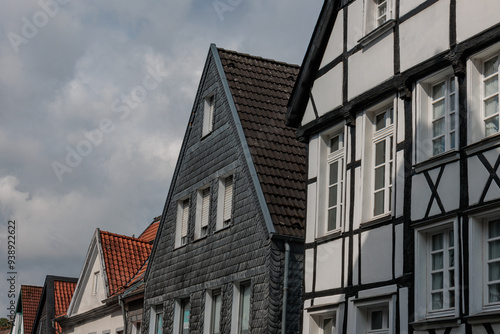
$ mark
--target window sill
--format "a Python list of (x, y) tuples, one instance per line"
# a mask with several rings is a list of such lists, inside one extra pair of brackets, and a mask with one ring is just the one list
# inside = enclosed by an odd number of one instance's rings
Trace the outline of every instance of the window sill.
[(483, 313), (472, 315), (465, 317), (467, 320), (467, 322), (473, 325), (476, 324), (481, 324), (487, 322), (495, 323), (499, 323), (500, 322), (500, 318), (499, 316), (500, 312), (500, 308), (495, 309), (497, 310), (484, 310)]
[(460, 326), (461, 322), (459, 318), (456, 318), (454, 314), (453, 316), (449, 316), (431, 319), (432, 318), (428, 318), (423, 320), (416, 321), (409, 324), (415, 329), (413, 330), (423, 331), (431, 329), (435, 329), (447, 327), (456, 327)]
[(382, 25), (376, 28), (372, 31), (367, 34), (362, 38), (357, 42), (364, 47), (365, 47), (369, 45), (378, 39), (393, 28), (395, 26), (396, 22), (394, 19), (390, 19)]
[(449, 151), (436, 156), (430, 158), (424, 161), (414, 165), (415, 172), (418, 173), (431, 169), (440, 165), (450, 163), (459, 160), (460, 156), (458, 151), (454, 150), (453, 151)]
[(230, 224), (214, 231), (214, 234), (218, 233), (230, 228), (232, 225), (232, 223), (230, 223)]
[(187, 243), (183, 245), (174, 246), (174, 251), (185, 247), (189, 244)]
[(500, 133), (497, 133), (497, 134), (487, 137), (466, 147), (465, 151), (466, 151), (467, 155), (472, 155), (478, 152), (483, 151), (487, 149), (493, 148), (493, 146), (497, 146), (500, 145)]
[(207, 239), (208, 235), (208, 234), (202, 237), (199, 237), (193, 240), (193, 244), (205, 239)]
[(360, 225), (361, 228), (373, 227), (378, 225), (382, 225), (392, 220), (392, 213), (386, 213), (388, 214), (381, 215), (376, 217), (371, 220), (364, 222), (363, 221)]
[(322, 243), (337, 239), (341, 237), (342, 233), (340, 229), (336, 230), (335, 231), (325, 235), (317, 237), (316, 240), (317, 243)]

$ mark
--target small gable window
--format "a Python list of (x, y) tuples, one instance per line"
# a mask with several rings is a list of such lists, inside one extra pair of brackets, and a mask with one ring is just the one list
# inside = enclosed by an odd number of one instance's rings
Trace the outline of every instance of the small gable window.
[(95, 295), (98, 293), (99, 277), (99, 271), (98, 271), (93, 274), (93, 283), (92, 294)]
[(210, 95), (204, 99), (204, 105), (203, 122), (202, 137), (204, 137), (213, 131), (213, 123), (215, 104), (215, 97), (214, 95)]
[(207, 236), (208, 232), (209, 216), (210, 216), (209, 212), (210, 204), (210, 188), (208, 187), (198, 191), (197, 202), (196, 222), (195, 231), (195, 238), (201, 238)]
[(177, 215), (176, 232), (175, 247), (180, 247), (187, 244), (188, 236), (188, 230), (189, 210), (190, 206), (189, 199), (179, 200), (178, 204)]
[(230, 225), (231, 224), (232, 206), (233, 198), (234, 178), (233, 174), (220, 179), (219, 182), (218, 205), (217, 218), (217, 230), (221, 229)]

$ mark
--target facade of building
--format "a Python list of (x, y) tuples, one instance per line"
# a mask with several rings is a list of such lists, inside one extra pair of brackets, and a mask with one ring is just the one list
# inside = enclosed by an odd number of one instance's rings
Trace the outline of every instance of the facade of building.
[[(142, 318), (135, 313), (142, 315), (142, 296), (140, 286), (142, 278), (141, 274), (145, 270), (159, 222), (155, 221), (137, 238), (107, 232), (96, 229), (87, 253), (84, 265), (66, 314), (60, 315), (55, 319), (61, 327), (63, 333), (87, 334), (92, 333), (109, 334), (138, 333)], [(127, 295), (126, 299), (123, 294)]]
[(146, 276), (144, 314), (143, 333), (279, 333), (284, 327), (287, 333), (298, 332), (301, 308), (305, 195), (305, 146), (294, 139), (294, 129), (285, 127), (284, 122), (287, 101), (298, 72), (298, 67), (270, 60), (216, 48), (213, 44), (209, 52), (168, 195)]
[(54, 319), (65, 314), (67, 310), (74, 292), (78, 278), (74, 278), (54, 276), (47, 276), (45, 282), (33, 326), (32, 334), (60, 334), (62, 329), (59, 324), (52, 321)]
[(500, 181), (498, 170), (500, 163), (499, 106), (500, 2), (493, 0), (326, 0), (288, 106), (286, 123), (297, 128), (297, 137), (308, 144), (307, 216), (305, 246), (303, 333), (500, 333)]
[(37, 311), (41, 296), (43, 288), (38, 286), (25, 285), (21, 285), (21, 287), (16, 307), (16, 312), (12, 327), (10, 331), (11, 334), (30, 334), (32, 331), (34, 322), (36, 317)]

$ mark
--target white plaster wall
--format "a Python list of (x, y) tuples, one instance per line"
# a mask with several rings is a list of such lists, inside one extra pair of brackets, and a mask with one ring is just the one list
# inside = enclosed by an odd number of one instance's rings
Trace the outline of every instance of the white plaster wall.
[[(353, 285), (359, 285), (359, 271), (357, 263), (359, 263), (359, 239), (356, 235), (353, 239), (353, 264), (354, 262), (352, 275), (353, 277)], [(344, 282), (347, 282), (347, 277), (348, 273), (346, 270), (346, 281)], [(346, 256), (348, 259), (348, 252), (346, 252)]]
[(313, 273), (315, 264), (314, 259), (314, 250), (312, 249), (306, 249), (305, 252), (305, 270), (304, 279), (305, 291), (306, 293), (311, 292), (312, 292), (313, 286)]
[(359, 229), (361, 223), (362, 217), (362, 212), (363, 198), (361, 181), (362, 179), (361, 171), (361, 167), (359, 167), (355, 169), (355, 182), (354, 187), (355, 195), (354, 202), (353, 227), (354, 230)]
[(363, 0), (357, 0), (352, 3), (347, 7), (348, 13), (348, 20), (347, 43), (347, 49), (350, 50), (357, 45), (359, 40), (363, 37), (363, 16), (364, 18), (363, 9)]
[(449, 0), (441, 0), (426, 9), (400, 25), (400, 40), (401, 62), (401, 71), (404, 71), (440, 53), (449, 49), (449, 22), (450, 4)]
[[(82, 291), (81, 298), (80, 302), (75, 311), (74, 315), (79, 314), (103, 305), (101, 301), (107, 298), (104, 283), (104, 279), (102, 271), (101, 260), (99, 256), (97, 256), (91, 269), (88, 273), (89, 276), (83, 277), (84, 285), (83, 283), (84, 288)], [(93, 295), (93, 274), (99, 270), (99, 283), (98, 290), (97, 294)]]
[(366, 47), (362, 50), (349, 57), (348, 62), (349, 66), (348, 71), (348, 98), (351, 99), (373, 88), (391, 78), (394, 73), (394, 34), (390, 33), (382, 39), (375, 42)]
[(489, 174), (486, 170), (482, 163), (477, 156), (473, 156), (468, 159), (468, 163), (469, 197), (469, 204), (473, 205), (478, 203), (482, 194), (484, 188), (489, 177)]
[(318, 176), (318, 172), (319, 152), (319, 143), (320, 139), (318, 135), (314, 135), (316, 136), (311, 137), (309, 142), (308, 153), (308, 173), (307, 178), (310, 179), (314, 178)]
[(312, 104), (311, 100), (309, 99), (304, 115), (302, 120), (301, 125), (303, 126), (315, 120), (316, 118)]
[(343, 50), (343, 14), (341, 10), (338, 15), (333, 29), (326, 49), (321, 63), (320, 68), (324, 67), (326, 65), (342, 54)]
[(395, 226), (395, 276), (398, 277), (402, 277), (403, 275), (404, 257), (404, 228), (402, 224)]
[(457, 0), (457, 41), (461, 42), (469, 38), (494, 25), (498, 24), (500, 12), (500, 1), (496, 0)]
[[(446, 211), (450, 211), (458, 209), (459, 205), (460, 197), (460, 182), (456, 181), (460, 179), (460, 174), (459, 163), (455, 162), (447, 165), (443, 173), (438, 189), (438, 193)], [(437, 212), (441, 214), (441, 211)]]
[(414, 9), (426, 1), (427, 0), (402, 0), (404, 1), (400, 1), (400, 16), (404, 16), (406, 14), (410, 11)]
[(426, 212), (429, 201), (430, 200), (431, 192), (425, 177), (423, 173), (413, 176), (412, 181), (412, 191), (411, 220), (418, 220), (424, 217)]
[(110, 315), (101, 318), (95, 319), (91, 319), (87, 322), (82, 323), (73, 328), (73, 330), (64, 330), (64, 333), (79, 334), (88, 334), (94, 332), (98, 334), (102, 334), (103, 330), (104, 331), (110, 330), (110, 334), (115, 334), (117, 329), (124, 329), (123, 317), (122, 312), (119, 310)]
[(395, 178), (395, 183), (394, 181), (395, 189), (394, 193), (395, 195), (395, 217), (399, 217), (403, 216), (404, 212), (404, 186), (405, 182), (404, 167), (404, 151), (400, 151), (396, 153)]
[(408, 334), (408, 328), (409, 314), (408, 310), (409, 302), (408, 304), (409, 298), (409, 293), (408, 288), (401, 288), (399, 291), (399, 313), (400, 325), (398, 333), (403, 334)]
[(343, 64), (341, 63), (315, 81), (312, 91), (312, 95), (314, 99), (319, 117), (322, 116), (329, 112), (335, 108), (341, 106), (342, 102), (343, 73)]
[(317, 217), (316, 212), (317, 204), (316, 206), (317, 200), (317, 182), (308, 185), (307, 192), (307, 203), (306, 238), (305, 242), (308, 243), (314, 242), (316, 234), (316, 223)]
[(397, 112), (396, 123), (397, 121), (396, 136), (397, 143), (402, 143), (405, 139), (405, 109), (404, 105), (405, 103), (403, 99), (397, 98), (397, 105), (395, 109)]
[(316, 267), (316, 291), (332, 289), (341, 287), (341, 270), (338, 269), (342, 267), (342, 241), (338, 239), (324, 244), (318, 245), (317, 251), (318, 253)]
[[(392, 278), (392, 226), (384, 226), (379, 228), (378, 228), (362, 233), (361, 238), (361, 283), (366, 284), (388, 280)], [(358, 265), (354, 262), (354, 266)]]

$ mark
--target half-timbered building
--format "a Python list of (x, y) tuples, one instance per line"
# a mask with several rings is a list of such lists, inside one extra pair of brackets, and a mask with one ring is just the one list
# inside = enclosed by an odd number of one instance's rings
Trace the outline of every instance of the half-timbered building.
[(500, 1), (493, 0), (326, 0), (321, 13), (288, 106), (286, 123), (297, 128), (297, 137), (308, 144), (307, 216), (305, 243), (305, 284), (303, 322), (303, 333), (500, 333), (500, 179), (498, 173), (500, 162), (499, 91), (500, 23)]
[(218, 48), (213, 44), (210, 48), (168, 195), (147, 273), (144, 313), (143, 333), (293, 333), (298, 331), (301, 308), (304, 222), (305, 218), (305, 145), (296, 141), (293, 128), (286, 127), (284, 123), (287, 102), (300, 67)]

